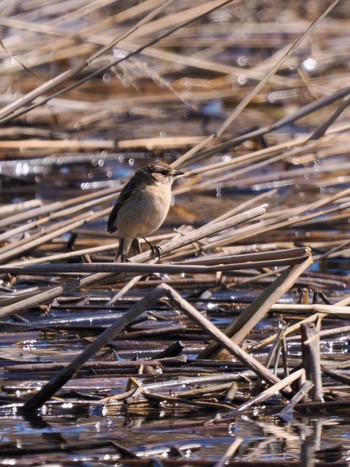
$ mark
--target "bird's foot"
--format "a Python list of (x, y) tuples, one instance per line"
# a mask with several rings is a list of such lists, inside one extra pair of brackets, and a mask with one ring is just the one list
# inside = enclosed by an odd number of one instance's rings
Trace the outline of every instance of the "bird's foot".
[(160, 256), (162, 251), (161, 247), (160, 247), (156, 245), (151, 244), (147, 239), (143, 237), (143, 239), (149, 246), (151, 250), (152, 254), (158, 258), (158, 260), (160, 260)]
[(154, 256), (157, 256), (158, 260), (160, 260), (161, 253), (162, 251), (161, 247), (160, 247), (156, 245), (150, 244), (151, 251)]
[(121, 255), (120, 262), (125, 263), (129, 263), (131, 262), (127, 257), (126, 255)]

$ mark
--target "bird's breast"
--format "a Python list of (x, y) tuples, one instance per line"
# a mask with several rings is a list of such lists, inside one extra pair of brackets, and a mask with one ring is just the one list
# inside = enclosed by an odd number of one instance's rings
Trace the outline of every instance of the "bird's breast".
[(117, 224), (119, 235), (125, 235), (135, 237), (147, 236), (159, 228), (164, 221), (170, 207), (171, 201), (171, 186), (163, 184), (141, 187), (136, 191), (129, 201), (123, 205), (118, 213)]

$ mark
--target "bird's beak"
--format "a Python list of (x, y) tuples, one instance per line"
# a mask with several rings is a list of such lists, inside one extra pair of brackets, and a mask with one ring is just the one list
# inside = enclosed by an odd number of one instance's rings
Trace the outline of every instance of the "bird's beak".
[(174, 177), (179, 176), (184, 174), (186, 172), (184, 172), (177, 170), (173, 173), (173, 175)]

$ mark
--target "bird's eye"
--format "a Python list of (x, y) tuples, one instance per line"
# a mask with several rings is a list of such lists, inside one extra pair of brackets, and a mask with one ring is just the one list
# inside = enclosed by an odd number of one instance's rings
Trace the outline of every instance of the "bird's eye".
[(160, 173), (165, 176), (169, 174), (168, 173), (166, 170), (161, 170)]

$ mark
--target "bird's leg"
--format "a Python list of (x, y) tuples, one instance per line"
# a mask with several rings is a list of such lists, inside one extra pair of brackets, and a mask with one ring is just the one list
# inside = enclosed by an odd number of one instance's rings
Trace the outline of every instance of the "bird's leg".
[(145, 242), (150, 246), (153, 255), (154, 255), (158, 257), (158, 260), (160, 260), (160, 256), (162, 251), (161, 247), (160, 247), (156, 245), (151, 244), (145, 237), (142, 237)]
[(133, 239), (133, 240), (131, 244), (131, 248), (132, 246), (135, 255), (140, 254), (141, 252), (140, 244), (138, 239), (137, 238)]
[(119, 246), (118, 249), (114, 262), (130, 262), (127, 257), (126, 254), (125, 252), (124, 254), (124, 238), (121, 238), (119, 242)]

